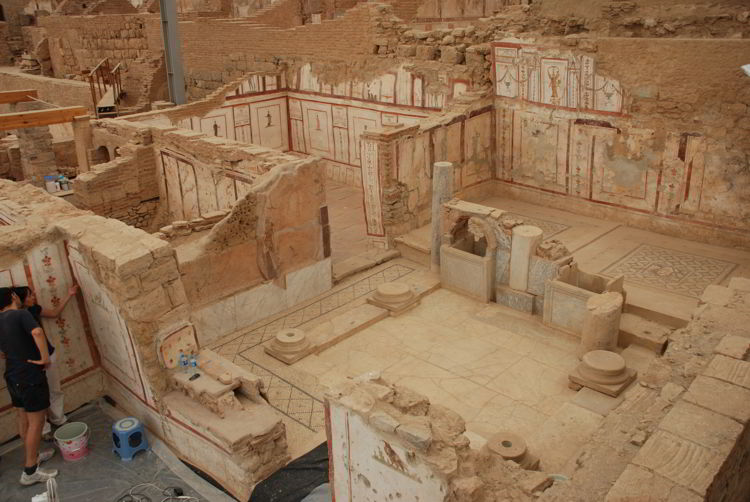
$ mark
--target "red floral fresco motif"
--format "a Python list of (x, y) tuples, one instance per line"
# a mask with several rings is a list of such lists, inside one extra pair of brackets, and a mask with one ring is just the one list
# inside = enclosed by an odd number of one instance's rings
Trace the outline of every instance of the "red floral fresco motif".
[[(52, 256), (50, 256), (48, 248), (43, 248), (42, 252), (44, 256), (41, 260), (42, 267), (44, 272), (47, 276), (46, 283), (46, 287), (50, 301), (54, 307), (58, 307), (61, 303), (61, 299), (58, 293), (58, 282)], [(72, 340), (68, 333), (68, 328), (69, 324), (62, 314), (55, 319), (54, 324), (57, 329), (57, 338), (66, 349), (70, 348)], [(69, 356), (64, 360), (64, 364), (72, 371), (76, 370), (77, 362), (75, 357)]]

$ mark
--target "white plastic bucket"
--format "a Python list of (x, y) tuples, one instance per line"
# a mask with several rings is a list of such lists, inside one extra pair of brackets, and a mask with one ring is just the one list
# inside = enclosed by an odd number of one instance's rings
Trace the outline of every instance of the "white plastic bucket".
[(88, 448), (89, 430), (86, 424), (82, 422), (72, 422), (62, 426), (55, 431), (54, 435), (55, 441), (59, 448), (64, 459), (68, 461), (77, 461), (87, 456), (89, 452)]

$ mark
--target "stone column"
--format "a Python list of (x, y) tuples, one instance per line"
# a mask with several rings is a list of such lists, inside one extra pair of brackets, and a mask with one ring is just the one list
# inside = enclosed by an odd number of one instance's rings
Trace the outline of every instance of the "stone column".
[(535, 253), (537, 247), (541, 240), (543, 231), (539, 228), (531, 225), (518, 225), (513, 228), (512, 233), (512, 238), (510, 262), (510, 270), (509, 285), (512, 289), (520, 291), (526, 291), (528, 284), (528, 276), (530, 259)]
[(72, 124), (74, 135), (76, 153), (78, 164), (78, 172), (82, 173), (90, 170), (90, 165), (88, 153), (93, 147), (90, 119), (90, 116), (73, 117)]
[(440, 251), (442, 232), (442, 208), (443, 204), (452, 198), (453, 194), (454, 167), (452, 162), (435, 162), (433, 166), (432, 189), (431, 224), (431, 270), (437, 270), (440, 266)]
[(620, 293), (612, 292), (608, 292), (590, 297), (587, 302), (581, 338), (581, 343), (578, 354), (579, 358), (591, 351), (597, 350), (614, 351), (617, 346), (623, 301), (623, 297)]

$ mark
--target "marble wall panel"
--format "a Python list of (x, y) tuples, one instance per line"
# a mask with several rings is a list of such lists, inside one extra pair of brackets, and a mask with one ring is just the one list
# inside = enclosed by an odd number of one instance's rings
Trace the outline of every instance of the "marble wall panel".
[(200, 215), (203, 216), (218, 209), (217, 191), (213, 173), (211, 169), (204, 166), (195, 166), (195, 168), (198, 202)]
[(361, 144), (360, 137), (363, 132), (381, 127), (381, 123), (380, 114), (373, 110), (360, 109), (351, 107), (348, 109), (349, 131), (349, 154), (350, 162), (356, 165), (360, 164), (361, 160), (361, 152), (360, 154)]
[(83, 259), (72, 245), (69, 249), (69, 257), (72, 268), (83, 295), (90, 324), (101, 358), (101, 363), (105, 370), (116, 378), (130, 390), (143, 399), (147, 396), (140, 377), (135, 351), (133, 347), (132, 339), (125, 322), (110, 297), (109, 293), (99, 283), (88, 268)]
[(188, 220), (200, 217), (200, 211), (198, 202), (197, 181), (195, 171), (193, 165), (178, 159), (177, 163), (182, 199), (182, 207), (184, 218)]
[(464, 162), (462, 166), (462, 178), (461, 187), (469, 186), (492, 178), (494, 168), (492, 150), (492, 112), (487, 112), (465, 120), (464, 133)]
[(513, 181), (526, 185), (561, 193), (567, 193), (567, 170), (568, 136), (569, 121), (549, 118), (539, 115), (521, 112), (516, 112), (513, 123), (513, 155), (511, 176)]
[(304, 141), (307, 147), (307, 153), (321, 156), (325, 158), (333, 158), (334, 154), (333, 147), (334, 143), (332, 125), (332, 112), (330, 104), (314, 102), (302, 101)]
[(164, 186), (166, 190), (166, 198), (171, 220), (185, 220), (182, 201), (182, 193), (178, 168), (177, 159), (163, 151), (160, 156), (162, 167), (162, 180), (165, 181)]
[(278, 98), (280, 99), (250, 104), (253, 137), (254, 143), (259, 144), (265, 147), (285, 151), (289, 149), (287, 112), (285, 98)]

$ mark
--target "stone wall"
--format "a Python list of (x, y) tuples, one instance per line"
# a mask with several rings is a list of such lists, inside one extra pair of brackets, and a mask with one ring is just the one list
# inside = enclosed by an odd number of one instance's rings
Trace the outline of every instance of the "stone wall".
[(108, 15), (95, 17), (73, 16), (51, 16), (40, 18), (38, 25), (45, 30), (49, 39), (50, 53), (54, 75), (59, 78), (69, 75), (79, 75), (83, 71), (91, 71), (103, 58), (109, 58), (113, 67), (120, 62), (127, 64), (140, 58), (148, 58), (161, 51), (161, 32), (152, 29), (150, 34), (146, 26), (147, 20), (158, 21), (158, 16), (148, 15)]
[[(675, 500), (741, 501), (749, 491), (747, 477), (742, 474), (750, 466), (747, 453), (750, 446), (750, 383), (746, 376), (750, 370), (748, 359), (750, 340), (744, 327), (750, 319), (750, 278), (734, 278), (727, 287), (709, 285), (701, 299), (701, 304), (689, 325), (675, 335), (665, 355), (666, 360), (652, 366), (643, 378), (646, 387), (660, 389), (663, 396), (669, 393), (672, 404), (664, 418), (648, 427), (648, 439), (628, 465), (608, 494), (607, 502), (630, 500), (640, 496), (663, 500), (673, 496)], [(676, 493), (682, 493), (684, 498), (677, 498)], [(688, 457), (695, 460), (683, 462)]]
[(473, 2), (465, 0), (428, 0), (421, 3), (417, 11), (417, 21), (444, 21), (468, 19), (476, 19), (490, 16), (501, 11), (506, 7), (513, 5), (531, 4), (529, 0), (492, 0), (485, 2)]
[(3, 0), (2, 4), (4, 16), (7, 23), (9, 35), (12, 37), (21, 37), (21, 26), (27, 26), (32, 23), (31, 17), (24, 13), (24, 9), (29, 0)]
[[(468, 190), (492, 180), (494, 158), (492, 145), (494, 141), (492, 111), (486, 99), (479, 99), (468, 105), (459, 101), (448, 108), (443, 114), (418, 121), (418, 126), (404, 127), (386, 127), (364, 131), (362, 137), (362, 173), (363, 185), (374, 187), (365, 191), (365, 209), (368, 235), (382, 246), (392, 246), (394, 238), (419, 227), (430, 221), (433, 163), (439, 161), (453, 162), (455, 167), (454, 189), (457, 193)], [(382, 197), (377, 197), (378, 188), (382, 186)]]
[(430, 402), (426, 397), (404, 387), (391, 384), (374, 374), (368, 374), (331, 389), (326, 395), (326, 417), (331, 426), (328, 430), (331, 489), (335, 500), (394, 500), (410, 498), (435, 502), (487, 502), (500, 500), (517, 502), (534, 500), (551, 482), (546, 473), (523, 470), (516, 464), (484, 451), (473, 450), (465, 433), (465, 422), (456, 412)]
[(38, 99), (60, 106), (83, 106), (93, 112), (93, 104), (89, 85), (83, 82), (25, 74), (0, 69), (0, 88), (7, 90), (37, 89)]
[(0, 177), (11, 180), (20, 181), (22, 177), (21, 161), (17, 138), (14, 136), (7, 136), (0, 140)]
[(0, 65), (11, 65), (13, 62), (13, 55), (9, 43), (8, 39), (9, 35), (8, 24), (5, 22), (0, 22)]
[(54, 15), (61, 15), (68, 16), (75, 15), (128, 14), (135, 13), (138, 11), (129, 0), (108, 0), (101, 2), (86, 0), (66, 0), (58, 5), (54, 12)]
[[(213, 408), (204, 387), (190, 387), (184, 374), (175, 368), (175, 343), (185, 343), (195, 351), (200, 351), (189, 316), (190, 310), (174, 247), (165, 241), (122, 222), (81, 211), (62, 200), (33, 187), (2, 181), (0, 185), (0, 210), (5, 224), (0, 246), (0, 280), (3, 286), (33, 283), (42, 304), (47, 305), (74, 281), (80, 286), (80, 297), (68, 303), (61, 317), (44, 324), (45, 331), (58, 346), (66, 393), (73, 391), (66, 402), (69, 410), (106, 393), (127, 413), (137, 416), (149, 427), (149, 433), (158, 435), (191, 464), (199, 466), (239, 499), (246, 500), (254, 484), (287, 462), (285, 428), (277, 412), (260, 397), (263, 387), (262, 379), (205, 350), (199, 353), (205, 385), (212, 379), (230, 378), (221, 399), (227, 409)], [(5, 440), (16, 429), (10, 424), (14, 417), (8, 406), (9, 394), (0, 392), (0, 436)], [(212, 389), (222, 385), (216, 380)], [(31, 266), (24, 267), (24, 258)]]
[[(36, 186), (44, 186), (44, 176), (57, 174), (56, 162), (52, 144), (52, 137), (49, 126), (20, 128), (16, 132), (21, 158), (22, 175), (24, 180), (29, 180)], [(50, 108), (47, 104), (36, 102), (25, 102), (16, 105), (16, 111), (40, 110)]]
[(112, 152), (107, 155), (113, 160), (103, 163), (94, 165), (90, 171), (80, 174), (74, 182), (75, 193), (73, 202), (78, 207), (91, 210), (99, 215), (117, 219), (135, 227), (154, 230), (162, 223), (159, 219), (159, 193), (156, 174), (157, 168), (154, 150), (149, 129), (112, 121), (100, 121), (95, 124), (93, 135), (93, 149), (88, 154), (91, 160), (98, 148), (104, 147)]
[(331, 262), (327, 255), (321, 214), (325, 206), (324, 173), (320, 160), (291, 160), (274, 167), (248, 185), (244, 194), (239, 194), (229, 213), (198, 241), (182, 249), (180, 271), (194, 309), (192, 316), (200, 342), (208, 344), (231, 332), (245, 328), (273, 313), (279, 312), (324, 292), (331, 287)]
[[(748, 156), (749, 123), (747, 78), (738, 69), (743, 60), (741, 55), (750, 45), (745, 40), (655, 40), (606, 38), (595, 40), (580, 40), (572, 43), (573, 50), (566, 48), (569, 42), (557, 40), (528, 41), (512, 39), (494, 43), (497, 147), (497, 178), (503, 182), (502, 192), (594, 216), (605, 216), (663, 233), (728, 244), (747, 244), (750, 229)], [(685, 76), (685, 67), (698, 64), (707, 74), (700, 82)], [(538, 65), (527, 65), (525, 57), (532, 52), (541, 59)], [(516, 71), (528, 77), (515, 82)], [(634, 60), (645, 65), (635, 69)], [(658, 73), (645, 69), (659, 67)]]

